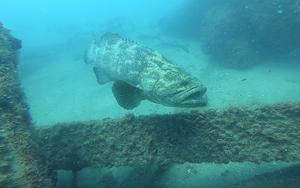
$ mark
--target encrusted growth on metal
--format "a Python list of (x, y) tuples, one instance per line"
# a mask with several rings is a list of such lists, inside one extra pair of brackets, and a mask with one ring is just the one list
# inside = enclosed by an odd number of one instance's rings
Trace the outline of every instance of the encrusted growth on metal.
[(222, 111), (209, 110), (175, 114), (139, 116), (129, 115), (121, 119), (108, 119), (101, 121), (66, 123), (43, 129), (33, 130), (29, 112), (20, 84), (17, 73), (17, 51), (21, 46), (20, 41), (10, 36), (8, 31), (0, 23), (0, 187), (54, 187), (55, 179), (54, 170), (61, 169), (73, 170), (75, 172), (86, 167), (134, 166), (149, 164), (164, 165), (172, 163), (183, 163), (187, 162), (198, 163), (204, 162), (225, 163), (232, 161), (239, 162), (249, 161), (256, 162), (287, 161), (287, 162), (300, 161), (300, 103), (263, 106), (252, 108), (232, 108)]
[(21, 88), (17, 73), (18, 53), (17, 49), (21, 48), (21, 41), (11, 37), (8, 30), (6, 29), (0, 23), (0, 155), (0, 187), (53, 187), (53, 182), (46, 164), (42, 159), (37, 145), (32, 135), (31, 120), (27, 105), (24, 98), (25, 98)]
[(167, 115), (134, 116), (130, 115), (118, 120), (108, 119), (101, 122), (96, 121), (60, 124), (46, 129), (39, 130), (40, 144), (53, 169), (80, 169), (86, 167), (104, 167), (128, 165), (133, 166), (151, 163), (159, 164), (180, 163), (190, 162), (195, 163), (207, 162), (220, 163), (251, 161), (255, 163), (277, 161), (300, 161), (300, 104), (282, 104), (265, 106), (254, 108), (232, 108), (219, 112), (213, 110)]

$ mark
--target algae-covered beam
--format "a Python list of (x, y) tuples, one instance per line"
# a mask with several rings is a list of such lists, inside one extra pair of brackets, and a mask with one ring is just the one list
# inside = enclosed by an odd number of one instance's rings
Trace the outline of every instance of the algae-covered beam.
[(18, 78), (17, 68), (18, 58), (18, 49), (21, 48), (21, 42), (10, 35), (8, 30), (3, 27), (0, 22), (0, 187), (38, 187), (54, 187), (54, 181), (51, 180), (53, 176), (47, 167), (46, 163), (42, 159), (37, 145), (32, 134), (31, 119), (27, 105), (24, 99), (24, 95), (20, 86), (20, 82)]
[(283, 104), (264, 106), (253, 108), (231, 108), (220, 112), (213, 110), (164, 115), (135, 116), (129, 115), (119, 120), (107, 119), (100, 122), (94, 121), (63, 124), (59, 124), (53, 127), (38, 130), (41, 149), (54, 169), (61, 169), (78, 170), (85, 167), (105, 167), (126, 165), (133, 166), (153, 163), (157, 164), (180, 163), (190, 162), (195, 163), (207, 162), (220, 163), (252, 161), (257, 163), (275, 161), (300, 161), (300, 103), (296, 104)]

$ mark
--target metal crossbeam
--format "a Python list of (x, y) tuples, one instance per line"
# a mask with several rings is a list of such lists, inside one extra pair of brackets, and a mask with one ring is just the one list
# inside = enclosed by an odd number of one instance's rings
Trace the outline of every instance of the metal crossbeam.
[(300, 161), (300, 104), (292, 104), (271, 105), (254, 108), (231, 108), (221, 112), (213, 110), (167, 115), (160, 115), (138, 116), (129, 115), (119, 120), (109, 119), (102, 121), (96, 121), (59, 124), (53, 127), (38, 130), (41, 149), (54, 169), (63, 169), (74, 170), (89, 167), (134, 166), (152, 163), (164, 165), (170, 163), (183, 163), (187, 162), (196, 163), (208, 162), (217, 163), (240, 162), (249, 161), (258, 163), (276, 161)]

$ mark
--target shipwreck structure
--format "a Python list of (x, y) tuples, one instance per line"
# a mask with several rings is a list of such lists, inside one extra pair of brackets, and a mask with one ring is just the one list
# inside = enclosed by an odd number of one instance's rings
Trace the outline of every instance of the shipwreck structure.
[(0, 24), (0, 187), (55, 187), (56, 181), (56, 171), (60, 169), (71, 170), (75, 172), (86, 167), (134, 166), (154, 163), (158, 165), (166, 165), (172, 163), (183, 163), (187, 162), (196, 163), (206, 162), (227, 163), (231, 161), (240, 162), (249, 161), (258, 163), (262, 162), (279, 161), (293, 162), (300, 161), (300, 103), (280, 104), (253, 107), (237, 108), (232, 108), (222, 111), (213, 110), (197, 111), (175, 114), (139, 116), (128, 115), (120, 119), (107, 119), (96, 121), (67, 123), (63, 123), (42, 129), (35, 128), (32, 124), (25, 97), (20, 85), (17, 68), (18, 62), (18, 51), (21, 47), (21, 42), (10, 35), (8, 30)]
[(33, 135), (33, 128), (30, 116), (23, 92), (20, 86), (20, 82), (18, 78), (17, 66), (18, 62), (18, 51), (21, 47), (21, 41), (10, 36), (9, 31), (0, 24), (0, 187), (50, 187), (54, 186), (55, 179), (54, 181), (51, 174), (52, 170), (48, 168), (45, 160), (43, 160), (40, 154), (39, 147)]

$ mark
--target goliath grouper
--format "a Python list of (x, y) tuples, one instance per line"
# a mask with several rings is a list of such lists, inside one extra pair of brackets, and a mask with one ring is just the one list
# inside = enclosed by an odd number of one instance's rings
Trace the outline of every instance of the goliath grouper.
[(185, 72), (172, 63), (158, 52), (150, 49), (128, 39), (124, 38), (117, 34), (111, 33), (106, 33), (99, 38), (94, 39), (94, 40), (86, 51), (85, 56), (85, 63), (93, 65), (93, 69), (99, 84), (104, 84), (111, 81), (114, 82), (112, 89), (114, 95), (119, 105), (126, 109), (132, 109), (138, 106), (142, 100), (146, 99), (166, 106), (181, 107), (197, 107), (207, 105), (206, 89), (198, 80)]

